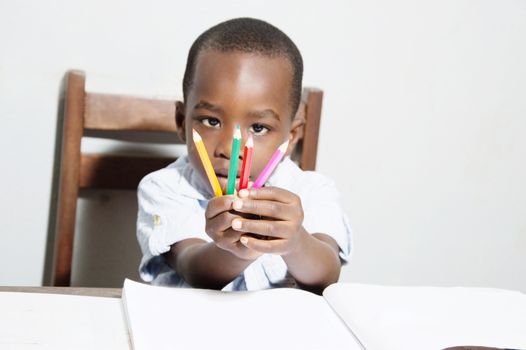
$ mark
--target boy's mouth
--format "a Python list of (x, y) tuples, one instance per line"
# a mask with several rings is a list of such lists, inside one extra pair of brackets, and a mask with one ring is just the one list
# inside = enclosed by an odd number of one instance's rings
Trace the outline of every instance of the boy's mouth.
[(219, 178), (217, 179), (222, 178), (228, 178), (228, 171), (226, 170), (216, 170), (218, 171), (214, 171), (216, 172), (216, 176)]
[[(216, 171), (216, 175), (221, 187), (223, 190), (224, 191), (226, 190), (228, 183), (228, 171), (221, 170), (217, 170), (219, 171)], [(239, 175), (237, 175), (236, 178), (236, 189), (239, 183)]]

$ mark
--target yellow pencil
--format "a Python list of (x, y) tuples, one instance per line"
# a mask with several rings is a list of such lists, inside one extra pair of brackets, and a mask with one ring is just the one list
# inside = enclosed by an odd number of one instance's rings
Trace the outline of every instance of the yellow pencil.
[(197, 131), (193, 129), (193, 139), (195, 144), (206, 173), (216, 197), (222, 196), (222, 191), (218, 180), (209, 158), (205, 147), (201, 137)]

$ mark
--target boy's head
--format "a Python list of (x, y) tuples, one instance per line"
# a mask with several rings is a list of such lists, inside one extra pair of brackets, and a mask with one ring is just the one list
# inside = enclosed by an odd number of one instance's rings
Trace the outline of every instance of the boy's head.
[(251, 18), (238, 18), (223, 22), (207, 30), (196, 39), (190, 49), (183, 80), (183, 94), (185, 101), (192, 86), (199, 54), (206, 50), (213, 50), (219, 52), (235, 52), (250, 53), (261, 56), (286, 58), (290, 62), (292, 69), (292, 77), (290, 90), (291, 106), (293, 113), (297, 110), (301, 99), (303, 68), (303, 62), (302, 57), (297, 47), (287, 35), (277, 28), (266, 22)]
[(187, 143), (191, 163), (205, 177), (204, 172), (192, 140), (192, 129), (196, 129), (201, 135), (212, 163), (222, 187), (226, 185), (234, 125), (240, 125), (244, 144), (251, 132), (254, 139), (254, 154), (251, 176), (257, 176), (278, 146), (288, 139), (290, 143), (289, 152), (299, 137), (299, 130), (305, 120), (295, 117), (301, 98), (303, 66), (301, 55), (294, 43), (280, 30), (264, 21), (248, 18), (238, 18), (221, 23), (209, 29), (197, 38), (190, 49), (183, 81), (184, 103), (178, 103), (176, 117), (179, 134)]

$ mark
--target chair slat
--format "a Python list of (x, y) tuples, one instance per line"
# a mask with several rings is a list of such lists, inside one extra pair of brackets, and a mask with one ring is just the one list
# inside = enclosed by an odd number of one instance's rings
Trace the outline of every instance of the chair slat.
[(176, 160), (175, 158), (153, 158), (147, 157), (109, 155), (97, 154), (84, 154), (81, 156), (79, 185), (81, 189), (111, 189), (136, 190), (141, 179), (148, 174), (165, 167)]
[(83, 104), (85, 97), (85, 75), (79, 71), (72, 71), (67, 76), (65, 81), (64, 114), (60, 155), (62, 161), (61, 174), (59, 180), (59, 191), (56, 220), (57, 220), (55, 235), (55, 248), (56, 253), (53, 260), (53, 266), (52, 285), (57, 286), (70, 286), (71, 266), (73, 251), (76, 206), (78, 193), (79, 165), (81, 154), (80, 146), (83, 129), (82, 124)]
[(323, 95), (323, 91), (315, 88), (305, 88), (303, 97), (306, 107), (305, 113), (306, 123), (304, 129), (304, 133), (301, 145), (301, 154), (300, 165), (303, 170), (315, 170), (316, 166), (317, 153), (321, 114)]
[(122, 95), (117, 95), (94, 93), (87, 93), (85, 99), (84, 127), (88, 129), (103, 130), (124, 130), (172, 132), (176, 131), (175, 120), (175, 101), (171, 100), (151, 99)]

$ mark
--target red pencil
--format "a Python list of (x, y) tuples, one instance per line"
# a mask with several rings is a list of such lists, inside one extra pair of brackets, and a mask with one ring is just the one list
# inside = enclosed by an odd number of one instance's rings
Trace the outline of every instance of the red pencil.
[(250, 174), (251, 163), (253, 151), (253, 139), (252, 135), (250, 135), (245, 145), (243, 158), (242, 169), (239, 186), (239, 190), (248, 188), (248, 182)]

